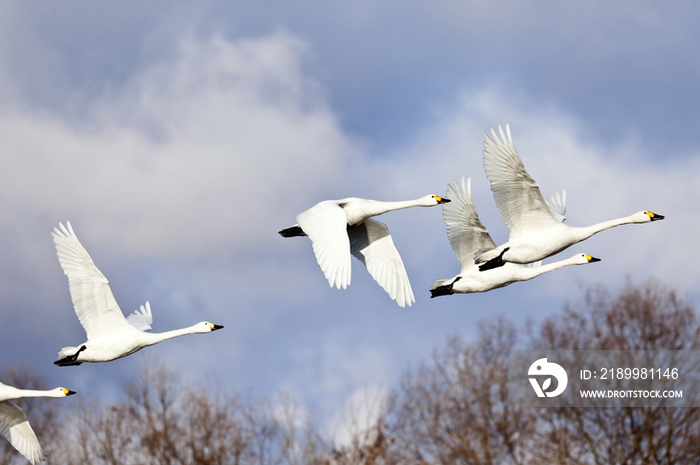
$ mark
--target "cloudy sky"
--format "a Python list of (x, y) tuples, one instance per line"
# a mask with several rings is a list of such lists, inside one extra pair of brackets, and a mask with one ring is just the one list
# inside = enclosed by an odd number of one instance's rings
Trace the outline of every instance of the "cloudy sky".
[[(693, 3), (509, 1), (200, 1), (9, 1), (0, 3), (0, 305), (3, 365), (28, 361), (50, 381), (101, 399), (112, 399), (132, 373), (155, 356), (188, 381), (214, 380), (233, 392), (270, 396), (282, 390), (310, 408), (334, 435), (334, 421), (357, 402), (367, 404), (454, 334), (473, 337), (481, 320), (504, 316), (520, 323), (558, 313), (564, 303), (580, 298), (582, 286), (606, 284), (612, 288), (654, 277), (699, 304), (696, 233), (700, 228), (696, 206), (700, 193), (700, 86), (700, 6)], [(276, 232), (295, 223), (296, 215), (319, 201), (353, 196), (400, 201), (443, 192), (453, 179), (471, 176), (474, 202), (497, 244), (508, 240), (481, 167), (483, 133), (507, 122), (526, 167), (546, 195), (567, 188), (567, 224), (582, 226), (648, 209), (667, 216), (661, 223), (623, 226), (596, 236), (562, 253), (562, 258), (581, 251), (602, 258), (602, 263), (565, 269), (490, 293), (429, 298), (432, 281), (457, 275), (460, 267), (449, 246), (440, 207), (403, 210), (380, 217), (389, 227), (406, 266), (417, 300), (411, 308), (399, 308), (354, 259), (352, 285), (346, 290), (331, 289), (317, 265), (308, 238), (282, 239)], [(226, 326), (223, 331), (173, 340), (112, 363), (66, 368), (53, 366), (58, 349), (85, 341), (49, 232), (67, 219), (107, 279), (123, 311), (128, 314), (149, 299), (157, 332), (190, 325), (204, 319)]]

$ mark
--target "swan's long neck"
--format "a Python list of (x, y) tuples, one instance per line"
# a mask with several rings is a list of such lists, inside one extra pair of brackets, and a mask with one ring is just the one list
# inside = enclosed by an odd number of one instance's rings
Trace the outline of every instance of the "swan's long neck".
[(27, 397), (62, 397), (66, 395), (62, 393), (58, 394), (53, 390), (41, 390), (21, 389), (7, 386), (7, 388), (11, 388), (10, 392), (6, 393), (0, 400), (6, 400), (22, 398)]
[(571, 257), (571, 258), (550, 263), (536, 267), (522, 267), (520, 271), (521, 276), (526, 280), (532, 279), (545, 273), (561, 268), (577, 264), (575, 257)]
[(146, 339), (147, 345), (151, 345), (159, 343), (163, 341), (184, 335), (191, 334), (195, 332), (195, 326), (190, 327), (158, 333), (144, 333), (147, 337)]
[(579, 237), (578, 241), (584, 240), (599, 232), (621, 225), (635, 223), (634, 215), (606, 221), (585, 227), (572, 227)]
[(367, 209), (370, 216), (376, 216), (388, 212), (408, 208), (419, 206), (426, 206), (423, 199), (416, 199), (414, 200), (387, 202), (379, 201), (372, 201), (368, 205)]

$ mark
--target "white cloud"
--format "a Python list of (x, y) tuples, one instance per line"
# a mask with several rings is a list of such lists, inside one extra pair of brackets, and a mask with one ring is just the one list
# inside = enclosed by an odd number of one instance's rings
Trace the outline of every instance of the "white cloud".
[(182, 39), (174, 58), (153, 65), (134, 78), (126, 90), (115, 95), (105, 95), (91, 106), (89, 124), (73, 123), (44, 112), (0, 113), (0, 165), (5, 173), (12, 173), (0, 187), (4, 210), (2, 221), (5, 227), (47, 216), (60, 220), (72, 219), (79, 237), (93, 236), (95, 243), (104, 240), (112, 247), (127, 249), (150, 255), (196, 256), (259, 243), (265, 231), (289, 201), (290, 194), (298, 197), (298, 186), (312, 183), (318, 189), (337, 183), (346, 160), (363, 157), (340, 130), (315, 83), (303, 73), (302, 64), (308, 47), (295, 36), (282, 32), (266, 37), (230, 42), (217, 35), (203, 40), (190, 35)]

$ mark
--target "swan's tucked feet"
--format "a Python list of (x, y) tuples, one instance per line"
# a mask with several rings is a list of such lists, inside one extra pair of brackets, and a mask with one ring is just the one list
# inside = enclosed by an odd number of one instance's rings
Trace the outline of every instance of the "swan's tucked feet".
[(82, 345), (75, 354), (68, 356), (54, 362), (55, 365), (60, 366), (77, 366), (83, 363), (76, 361), (80, 352), (86, 349), (86, 345)]
[(279, 231), (279, 234), (284, 237), (291, 237), (306, 236), (306, 235), (303, 231), (300, 226), (296, 225)]
[(454, 283), (460, 280), (461, 276), (453, 280), (451, 283), (439, 286), (431, 290), (431, 299), (438, 296), (449, 295), (454, 295), (453, 287)]
[(509, 249), (509, 247), (506, 247), (499, 256), (492, 259), (486, 262), (479, 266), (479, 271), (485, 271), (503, 266), (505, 262), (503, 260), (503, 256)]

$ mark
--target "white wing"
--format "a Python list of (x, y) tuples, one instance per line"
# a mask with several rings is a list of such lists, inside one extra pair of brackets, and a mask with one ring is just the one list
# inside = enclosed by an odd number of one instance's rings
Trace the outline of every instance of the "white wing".
[(462, 266), (462, 272), (474, 266), (474, 253), (478, 250), (496, 248), (496, 245), (490, 236), (488, 231), (479, 218), (471, 197), (471, 178), (467, 180), (466, 187), (462, 177), (461, 188), (455, 180), (455, 188), (448, 184), (446, 197), (452, 201), (443, 205), (443, 218), (447, 227), (447, 234), (453, 250)]
[(151, 329), (151, 325), (153, 321), (150, 305), (148, 301), (145, 304), (140, 306), (140, 310), (136, 310), (130, 315), (126, 319), (129, 324), (142, 331), (147, 331)]
[(45, 459), (46, 455), (43, 451), (35, 434), (31, 427), (23, 410), (8, 400), (0, 402), (0, 433), (9, 441), (11, 445), (33, 464), (39, 463)]
[(491, 189), (502, 220), (510, 230), (510, 239), (517, 237), (529, 229), (540, 229), (552, 226), (557, 221), (548, 207), (541, 193), (538, 185), (526, 171), (512, 141), (509, 126), (506, 124), (506, 134), (499, 125), (500, 139), (492, 128), (493, 140), (485, 134), (483, 157), (484, 168), (491, 185)]
[(400, 256), (394, 244), (388, 229), (384, 224), (367, 218), (362, 224), (348, 228), (352, 254), (365, 264), (370, 274), (398, 305), (402, 307), (406, 305), (410, 306), (415, 300), (406, 271)]
[(334, 201), (324, 201), (301, 213), (296, 218), (299, 225), (311, 240), (316, 259), (331, 287), (335, 285), (338, 289), (345, 288), (350, 284), (351, 276), (351, 266), (350, 243), (347, 231), (347, 213)]
[(549, 200), (545, 199), (545, 201), (556, 220), (562, 223), (566, 220), (565, 214), (566, 210), (566, 190), (564, 189), (561, 193), (557, 192), (553, 194), (551, 194)]
[(95, 265), (89, 255), (76, 236), (69, 221), (66, 228), (59, 222), (60, 231), (57, 227), (52, 234), (59, 262), (69, 281), (69, 289), (76, 313), (87, 334), (88, 340), (117, 331), (128, 325), (113, 295), (108, 281)]

